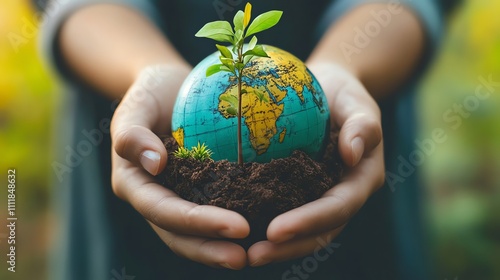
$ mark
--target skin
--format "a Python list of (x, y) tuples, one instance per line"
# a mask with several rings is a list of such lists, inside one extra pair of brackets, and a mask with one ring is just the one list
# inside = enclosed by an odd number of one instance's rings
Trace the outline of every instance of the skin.
[[(369, 46), (348, 60), (338, 46), (342, 41), (352, 44), (356, 25), (362, 29), (371, 18), (370, 11), (388, 10), (385, 4), (365, 4), (351, 11), (331, 26), (307, 61), (308, 66), (318, 79), (328, 97), (334, 127), (340, 128), (339, 149), (344, 162), (351, 167), (341, 182), (315, 201), (276, 217), (269, 226), (267, 232), (268, 240), (256, 243), (246, 251), (238, 245), (218, 238), (245, 238), (251, 229), (245, 219), (237, 213), (216, 207), (199, 205), (183, 200), (171, 191), (155, 183), (153, 176), (161, 172), (167, 163), (167, 152), (158, 136), (169, 133), (173, 103), (179, 88), (191, 68), (154, 25), (138, 12), (124, 6), (105, 4), (95, 4), (76, 11), (64, 23), (60, 31), (59, 44), (67, 64), (77, 75), (111, 99), (122, 99), (113, 117), (111, 127), (112, 149), (112, 186), (116, 195), (129, 203), (144, 216), (167, 246), (180, 256), (211, 266), (240, 269), (248, 265), (255, 266), (291, 259), (309, 254), (318, 246), (317, 237), (329, 241), (335, 238), (366, 201), (384, 182), (383, 146), (380, 110), (375, 100), (389, 96), (410, 76), (423, 51), (424, 35), (418, 20), (408, 9), (403, 8), (401, 13), (393, 16), (389, 25), (381, 29), (380, 34), (373, 38)], [(147, 160), (144, 153), (158, 155), (156, 160)], [(108, 44), (111, 36), (114, 44)]]

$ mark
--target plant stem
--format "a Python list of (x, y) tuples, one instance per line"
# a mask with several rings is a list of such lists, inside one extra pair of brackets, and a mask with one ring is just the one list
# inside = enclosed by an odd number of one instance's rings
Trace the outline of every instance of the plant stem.
[[(238, 153), (238, 163), (242, 168), (244, 163), (242, 144), (242, 125), (241, 121), (242, 117), (242, 73), (243, 69), (242, 69), (238, 71), (238, 125), (237, 129)], [(242, 62), (242, 53), (243, 45), (242, 45), (238, 47), (238, 60), (241, 64)]]

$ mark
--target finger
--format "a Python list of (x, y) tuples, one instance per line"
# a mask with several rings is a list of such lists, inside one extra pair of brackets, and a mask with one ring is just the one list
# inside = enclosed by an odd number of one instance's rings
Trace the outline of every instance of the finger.
[[(274, 243), (270, 241), (261, 241), (251, 246), (248, 251), (248, 260), (251, 266), (261, 266), (273, 262), (278, 262), (292, 259), (308, 255), (309, 254), (314, 253), (314, 257), (320, 260), (326, 260), (328, 257), (339, 245), (331, 242), (343, 229), (345, 225), (325, 233), (300, 239), (296, 239), (281, 243)], [(326, 253), (320, 254), (320, 250), (326, 247)]]
[(178, 233), (203, 236), (231, 238), (243, 238), (247, 236), (250, 230), (247, 221), (238, 213), (217, 207), (205, 205), (200, 205), (184, 200), (178, 196), (172, 191), (156, 183), (153, 178), (143, 171), (120, 157), (115, 152), (113, 155), (113, 189), (117, 196), (129, 202), (141, 215), (154, 224), (166, 230)]
[(317, 233), (324, 232), (334, 229), (346, 223), (362, 206), (371, 194), (383, 184), (384, 175), (382, 144), (373, 151), (376, 155), (366, 158), (355, 168), (344, 177), (343, 181), (329, 190), (319, 199), (287, 212), (275, 218), (270, 224), (267, 230), (267, 237), (269, 241), (276, 242), (283, 242), (299, 236), (306, 236)]
[(332, 93), (333, 97), (329, 99), (329, 105), (332, 112), (333, 124), (341, 129), (339, 137), (339, 151), (345, 163), (349, 166), (354, 166), (359, 162), (363, 155), (367, 154), (377, 147), (382, 140), (381, 116), (379, 107), (363, 86), (358, 81), (351, 81), (351, 82), (336, 89), (335, 93)]
[(142, 126), (136, 125), (128, 125), (122, 123), (119, 128), (113, 130), (113, 147), (116, 153), (121, 157), (133, 163), (137, 166), (141, 166), (152, 175), (156, 175), (164, 169), (167, 161), (167, 152), (162, 142), (159, 137), (155, 135), (152, 131)]
[(167, 153), (161, 141), (154, 132), (161, 135), (165, 135), (170, 128), (170, 118), (176, 94), (187, 72), (179, 69), (174, 69), (164, 66), (155, 66), (142, 71), (138, 78), (128, 91), (115, 111), (111, 125), (111, 135), (113, 142), (113, 147), (120, 156), (147, 170), (151, 174), (156, 175), (164, 168), (167, 158)]
[(354, 166), (359, 162), (363, 155), (370, 153), (382, 140), (381, 119), (380, 109), (375, 101), (371, 96), (363, 85), (350, 73), (338, 65), (324, 64), (314, 64), (312, 69), (323, 88), (327, 97), (328, 102), (332, 118), (332, 125), (334, 129), (341, 129), (339, 137), (339, 149), (344, 162), (349, 166)]
[(152, 224), (153, 228), (166, 245), (175, 253), (183, 257), (212, 267), (221, 268), (226, 268), (236, 270), (244, 268), (247, 262), (246, 252), (242, 247), (234, 243), (226, 241), (214, 240), (191, 236), (174, 234), (163, 230)]
[(380, 119), (370, 114), (360, 112), (352, 115), (344, 122), (341, 128), (339, 136), (339, 151), (345, 163), (351, 167), (357, 165), (363, 156), (373, 150), (382, 140), (382, 131)]

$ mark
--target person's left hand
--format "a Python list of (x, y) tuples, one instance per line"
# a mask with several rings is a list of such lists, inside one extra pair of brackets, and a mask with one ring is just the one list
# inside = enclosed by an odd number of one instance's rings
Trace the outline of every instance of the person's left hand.
[(348, 222), (374, 192), (383, 185), (385, 172), (384, 167), (382, 134), (380, 109), (356, 76), (337, 65), (331, 64), (323, 64), (308, 66), (316, 76), (323, 88), (327, 97), (331, 114), (332, 126), (340, 128), (339, 141), (339, 150), (344, 162), (349, 168), (339, 184), (330, 189), (319, 199), (280, 215), (271, 222), (267, 230), (267, 240), (258, 242), (250, 247), (247, 253), (250, 266), (260, 266), (268, 263), (282, 261), (303, 256), (316, 251), (330, 243), (343, 229)]

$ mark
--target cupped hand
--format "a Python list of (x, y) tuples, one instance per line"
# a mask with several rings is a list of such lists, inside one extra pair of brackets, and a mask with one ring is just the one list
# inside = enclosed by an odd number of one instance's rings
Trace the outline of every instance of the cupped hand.
[(189, 72), (189, 67), (178, 67), (159, 65), (145, 68), (127, 92), (114, 113), (111, 126), (112, 148), (112, 182), (113, 190), (117, 196), (128, 202), (147, 220), (158, 235), (172, 251), (181, 256), (210, 266), (239, 269), (247, 265), (247, 256), (245, 250), (237, 244), (221, 240), (219, 238), (243, 238), (249, 234), (249, 225), (243, 217), (235, 212), (212, 206), (199, 205), (182, 199), (170, 190), (156, 183), (154, 177), (164, 169), (167, 161), (167, 152), (158, 135), (165, 135), (169, 132), (173, 105), (180, 86)]
[(329, 190), (319, 199), (280, 215), (271, 222), (267, 230), (267, 236), (268, 240), (259, 242), (251, 246), (247, 252), (250, 265), (255, 266), (296, 258), (314, 252), (317, 248), (325, 246), (340, 233), (347, 223), (373, 193), (384, 183), (384, 171), (383, 146), (380, 108), (356, 77), (336, 64), (324, 64), (308, 65), (310, 69), (314, 74), (326, 93), (331, 114), (332, 126), (340, 129), (339, 140), (339, 151), (344, 162), (349, 168), (340, 183)]

